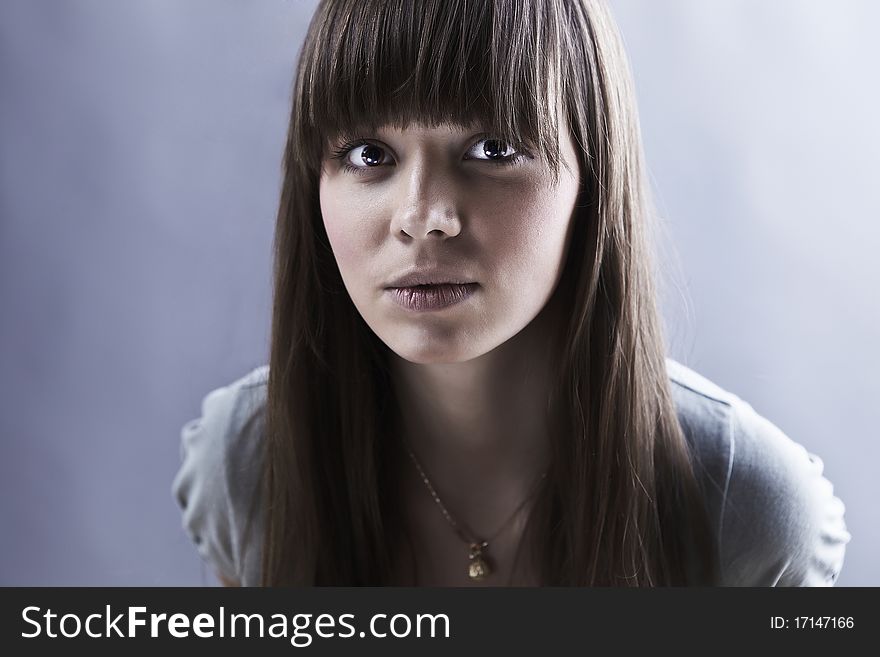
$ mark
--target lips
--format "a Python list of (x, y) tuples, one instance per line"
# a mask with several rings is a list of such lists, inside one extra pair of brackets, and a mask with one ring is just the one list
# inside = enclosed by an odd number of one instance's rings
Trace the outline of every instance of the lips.
[(387, 284), (386, 289), (405, 288), (420, 286), (449, 285), (461, 285), (476, 284), (473, 279), (452, 272), (440, 270), (415, 270), (407, 273), (395, 279), (391, 282)]
[(443, 284), (419, 285), (389, 288), (388, 292), (396, 303), (406, 309), (413, 311), (426, 311), (439, 310), (456, 304), (463, 301), (472, 295), (479, 286), (475, 283), (460, 284), (448, 283)]

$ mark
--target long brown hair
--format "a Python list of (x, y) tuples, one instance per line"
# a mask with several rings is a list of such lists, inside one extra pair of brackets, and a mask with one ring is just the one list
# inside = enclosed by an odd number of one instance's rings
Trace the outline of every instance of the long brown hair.
[(656, 307), (640, 136), (630, 73), (616, 28), (605, 4), (598, 0), (323, 0), (314, 14), (297, 65), (275, 241), (274, 299), (267, 409), (262, 578), (263, 585), (382, 585), (390, 582), (402, 528), (395, 481), (400, 455), (389, 438), (395, 425), (395, 393), (388, 367), (388, 349), (366, 325), (345, 290), (321, 218), (317, 190), (327, 140), (377, 126), (479, 122), (511, 142), (531, 144), (556, 177), (560, 165), (558, 107), (566, 114), (582, 171), (569, 255), (554, 297), (566, 311), (555, 348), (559, 375), (547, 397), (553, 420), (551, 469), (538, 495), (525, 533), (543, 585), (646, 586), (714, 583), (717, 574), (716, 547), (669, 388), (663, 338)]

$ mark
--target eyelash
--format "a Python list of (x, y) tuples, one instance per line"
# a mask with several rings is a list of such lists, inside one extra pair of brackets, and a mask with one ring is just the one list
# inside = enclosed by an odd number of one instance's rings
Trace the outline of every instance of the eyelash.
[[(357, 175), (364, 175), (371, 170), (379, 167), (356, 167), (350, 164), (347, 160), (348, 154), (354, 149), (360, 146), (375, 144), (365, 138), (357, 138), (344, 143), (332, 152), (331, 158), (342, 160), (342, 167), (345, 171), (353, 173)], [(527, 153), (523, 149), (519, 148), (516, 153), (503, 160), (480, 160), (477, 158), (467, 158), (487, 162), (495, 166), (517, 166), (527, 157)], [(479, 141), (484, 141), (494, 138), (490, 135), (484, 135), (479, 138)]]

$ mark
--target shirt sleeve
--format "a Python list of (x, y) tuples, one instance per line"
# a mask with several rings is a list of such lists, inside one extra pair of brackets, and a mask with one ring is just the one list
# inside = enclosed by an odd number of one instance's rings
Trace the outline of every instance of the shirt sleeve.
[(810, 587), (833, 586), (842, 570), (846, 546), (851, 538), (844, 521), (845, 505), (834, 493), (833, 484), (823, 475), (824, 465), (822, 459), (791, 439), (776, 426), (739, 398), (734, 398), (730, 420), (730, 446), (729, 473), (724, 498), (720, 536), (720, 548), (723, 586), (789, 586)]
[(227, 435), (231, 428), (238, 390), (238, 385), (233, 384), (210, 391), (202, 400), (200, 417), (188, 421), (181, 429), (181, 465), (172, 484), (172, 492), (182, 512), (182, 525), (201, 556), (219, 575), (231, 580), (238, 579), (235, 554), (232, 509), (230, 502), (227, 475)]

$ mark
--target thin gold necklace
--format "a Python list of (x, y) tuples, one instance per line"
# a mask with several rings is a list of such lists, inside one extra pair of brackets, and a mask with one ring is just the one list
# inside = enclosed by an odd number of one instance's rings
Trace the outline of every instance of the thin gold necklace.
[[(468, 577), (473, 580), (482, 580), (493, 572), (490, 559), (487, 553), (489, 545), (513, 520), (535, 493), (530, 493), (520, 504), (506, 521), (487, 539), (476, 538), (471, 532), (465, 530), (462, 525), (455, 520), (443, 504), (421, 465), (407, 444), (406, 448), (410, 457), (432, 497), (440, 508), (444, 516), (459, 536), (469, 547)], [(536, 482), (536, 487), (546, 476), (546, 470)]]

